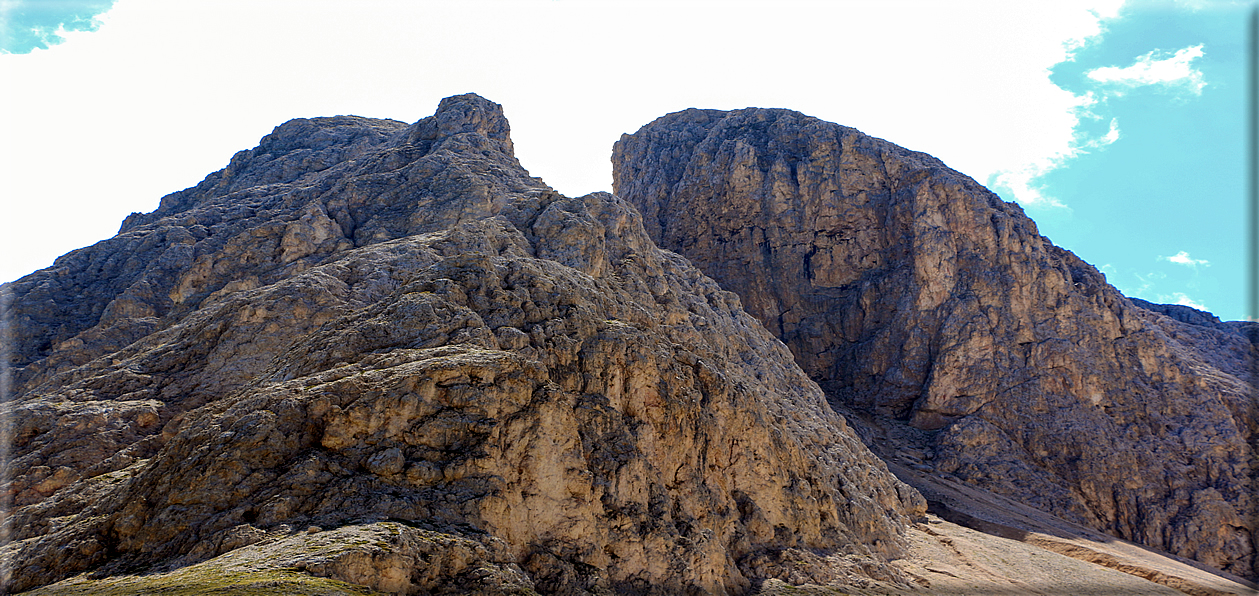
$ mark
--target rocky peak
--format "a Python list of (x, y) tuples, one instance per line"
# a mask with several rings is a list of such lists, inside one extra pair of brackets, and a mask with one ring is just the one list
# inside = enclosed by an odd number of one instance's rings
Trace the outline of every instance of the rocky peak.
[(1199, 313), (1132, 302), (1108, 284), (1096, 269), (1042, 237), (1022, 210), (930, 156), (791, 111), (752, 108), (727, 112), (687, 110), (660, 118), (615, 144), (614, 191), (642, 211), (653, 240), (685, 256), (741, 299), (746, 308), (791, 348), (799, 364), (826, 390), (833, 406), (854, 416), (871, 446), (890, 459), (901, 449), (933, 454), (928, 468), (1072, 520), (1254, 578), (1259, 535), (1249, 524), (1258, 511), (1251, 495), (1252, 443), (1259, 429), (1249, 375), (1257, 354), (1242, 334)]
[(1186, 324), (1222, 329), (1227, 326), (1217, 317), (1208, 312), (1191, 307), (1177, 304), (1161, 304), (1153, 303), (1137, 298), (1129, 298), (1134, 304), (1149, 311), (1158, 313)]
[(338, 146), (351, 146), (363, 140), (377, 143), (404, 123), (388, 120), (378, 120), (354, 116), (337, 116), (333, 117), (301, 118), (290, 120), (276, 127), (273, 132), (263, 137), (258, 146), (252, 153), (256, 155), (268, 155), (278, 157), (291, 152), (302, 151), (316, 152)]
[(469, 94), (444, 100), (436, 114), (413, 125), (349, 117), (291, 121), (196, 187), (168, 197), (156, 212), (131, 219), (118, 236), (63, 257), (55, 266), (2, 287), (13, 296), (15, 394), (0, 413), (15, 421), (13, 456), (4, 470), (14, 541), (0, 548), (3, 590), (21, 591), (92, 569), (96, 577), (226, 564), (274, 545), (276, 556), (256, 564), (406, 593), (742, 594), (767, 577), (824, 582), (846, 570), (867, 579), (909, 582), (890, 562), (909, 546), (904, 533), (926, 504), (870, 453), (780, 344), (741, 308), (740, 301), (677, 255), (657, 248), (631, 205), (608, 193), (565, 198), (525, 172), (512, 156), (507, 124), (497, 104)]
[(408, 138), (409, 142), (439, 140), (459, 134), (474, 133), (484, 136), (497, 149), (509, 155), (514, 154), (509, 125), (500, 105), (472, 93), (445, 98), (441, 101), (436, 113), (431, 117), (423, 119), (412, 126)]

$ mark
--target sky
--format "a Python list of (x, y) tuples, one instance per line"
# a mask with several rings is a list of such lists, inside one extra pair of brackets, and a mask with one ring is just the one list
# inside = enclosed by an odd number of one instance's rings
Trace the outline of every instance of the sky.
[(155, 210), (162, 196), (193, 185), (290, 118), (352, 114), (413, 122), (431, 114), (445, 96), (473, 91), (505, 106), (519, 160), (531, 172), (570, 197), (611, 188), (610, 148), (618, 138), (669, 112), (690, 108), (780, 107), (798, 110), (937, 157), (1023, 207), (1044, 235), (1098, 267), (1125, 295), (1204, 308), (1227, 320), (1245, 319), (1245, 25), (1253, 4), (1239, 1), (835, 1), (397, 0), (0, 0), (0, 282), (49, 266), (57, 256), (114, 235), (126, 214)]

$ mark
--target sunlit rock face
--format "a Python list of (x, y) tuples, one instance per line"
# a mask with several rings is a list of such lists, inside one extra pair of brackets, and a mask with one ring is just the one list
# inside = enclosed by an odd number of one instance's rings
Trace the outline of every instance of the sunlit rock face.
[(668, 115), (619, 140), (614, 151), (614, 191), (641, 211), (648, 234), (662, 247), (679, 252), (725, 288), (739, 295), (745, 308), (789, 346), (802, 368), (821, 385), (836, 408), (856, 414), (873, 449), (885, 456), (907, 448), (927, 456), (924, 466), (1096, 528), (1251, 578), (1256, 572), (1251, 446), (1259, 426), (1251, 383), (1256, 351), (1243, 324), (1225, 324), (1202, 312), (1130, 301), (1114, 289), (1096, 269), (1042, 237), (1021, 210), (937, 160), (847, 128), (784, 110), (748, 109), (735, 111), (689, 110)]
[(556, 594), (743, 594), (767, 576), (802, 582), (830, 572), (808, 561), (843, 559), (856, 574), (900, 582), (887, 560), (903, 552), (905, 526), (926, 509), (922, 496), (893, 477), (834, 410), (785, 347), (724, 290), (679, 255), (657, 249), (633, 206), (606, 192), (568, 199), (527, 174), (513, 157), (508, 125), (499, 106), (473, 94), (444, 99), (435, 115), (413, 124), (351, 117), (288, 121), (196, 187), (167, 196), (155, 212), (130, 216), (116, 237), (60, 257), (54, 266), (2, 287), (9, 297), (13, 399), (3, 405), (13, 430), (4, 488), (12, 500), (5, 521), (12, 540), (2, 548), (5, 590), (22, 591), (91, 571), (75, 583), (162, 571), (177, 581), (219, 581), (272, 569), (287, 586), (318, 576), (337, 580), (319, 589), (341, 590), (352, 584), (401, 593)]

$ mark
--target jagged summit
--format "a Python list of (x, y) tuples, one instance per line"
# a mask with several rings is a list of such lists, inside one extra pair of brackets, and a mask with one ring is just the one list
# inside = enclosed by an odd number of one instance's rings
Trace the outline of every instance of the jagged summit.
[(396, 167), (422, 156), (449, 142), (460, 151), (482, 149), (502, 154), (509, 160), (515, 160), (508, 123), (499, 105), (474, 94), (466, 94), (443, 99), (436, 113), (411, 125), (397, 121), (348, 116), (293, 119), (277, 127), (261, 140), (258, 147), (237, 153), (226, 168), (210, 175), (195, 187), (166, 196), (157, 210), (148, 214), (134, 213), (124, 221), (119, 233), (187, 209), (208, 196), (231, 200), (234, 192), (270, 184), (293, 184), (303, 177), (311, 179), (328, 169), (357, 163), (358, 157), (392, 147), (389, 162), (377, 166)]
[(14, 458), (6, 470), (14, 541), (3, 548), (6, 589), (21, 591), (93, 569), (96, 577), (209, 568), (223, 576), (245, 551), (273, 553), (253, 569), (291, 569), (389, 591), (486, 593), (743, 593), (768, 576), (831, 581), (843, 570), (904, 583), (910, 580), (887, 562), (906, 548), (905, 530), (926, 504), (866, 449), (779, 343), (742, 310), (738, 301), (679, 257), (655, 247), (631, 206), (607, 193), (565, 198), (525, 172), (512, 155), (507, 125), (497, 105), (471, 94), (444, 100), (436, 115), (414, 124), (350, 117), (290, 121), (195, 187), (167, 196), (155, 213), (131, 217), (118, 236), (62, 257), (55, 266), (4, 286), (13, 295), (15, 397), (3, 406), (15, 424)]
[(498, 150), (509, 155), (514, 155), (514, 149), (510, 137), (510, 128), (501, 106), (474, 94), (465, 94), (442, 99), (434, 116), (422, 120), (413, 125), (408, 135), (409, 142), (438, 140), (464, 133), (477, 133), (492, 141), (499, 141)]

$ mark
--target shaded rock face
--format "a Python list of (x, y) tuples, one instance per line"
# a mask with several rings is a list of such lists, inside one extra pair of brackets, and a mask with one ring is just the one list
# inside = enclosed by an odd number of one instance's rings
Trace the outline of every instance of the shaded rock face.
[(615, 144), (614, 191), (641, 210), (648, 233), (664, 248), (677, 251), (742, 299), (744, 307), (790, 347), (803, 369), (824, 388), (837, 408), (859, 414), (874, 449), (887, 456), (909, 446), (925, 456), (927, 466), (1072, 520), (1248, 577), (1256, 577), (1251, 447), (1258, 425), (1249, 383), (1256, 352), (1240, 327), (1174, 307), (1138, 306), (1107, 284), (1099, 271), (1042, 237), (1021, 210), (933, 158), (837, 125), (785, 110), (747, 109), (733, 112), (690, 110), (665, 116)]
[[(398, 593), (743, 593), (767, 573), (809, 579), (809, 570), (789, 562), (761, 564), (792, 548), (850, 557), (861, 570), (896, 579), (885, 559), (901, 553), (905, 523), (925, 510), (925, 502), (869, 452), (779, 342), (741, 308), (739, 300), (678, 256), (655, 247), (634, 208), (610, 194), (563, 198), (518, 166), (500, 106), (469, 94), (443, 100), (436, 114), (413, 125), (348, 117), (291, 121), (197, 186), (164, 198), (157, 212), (129, 216), (117, 237), (63, 256), (54, 266), (2, 287), (10, 296), (14, 399), (4, 404), (15, 433), (4, 490), (13, 500), (4, 522), (12, 540), (2, 548), (5, 589), (18, 592), (92, 569), (95, 577), (178, 570), (199, 562), (224, 570), (264, 557), (267, 543), (282, 557), (257, 568), (291, 569)], [(341, 536), (368, 536), (349, 555)]]

